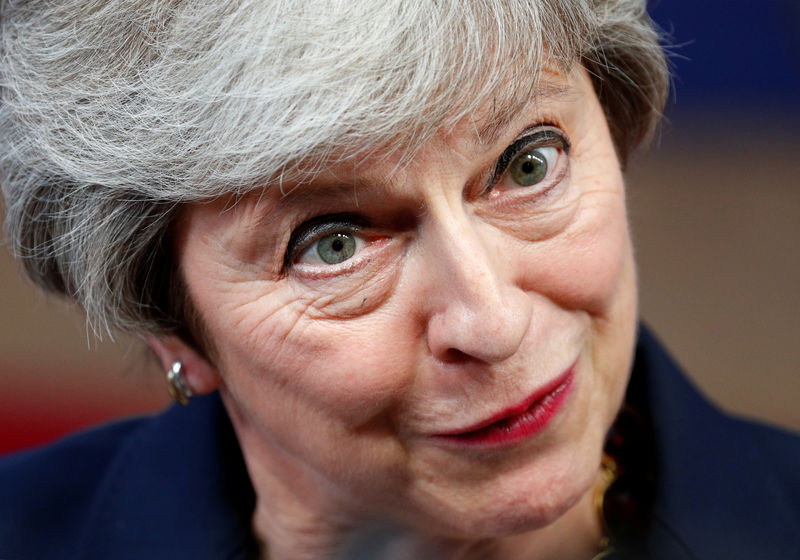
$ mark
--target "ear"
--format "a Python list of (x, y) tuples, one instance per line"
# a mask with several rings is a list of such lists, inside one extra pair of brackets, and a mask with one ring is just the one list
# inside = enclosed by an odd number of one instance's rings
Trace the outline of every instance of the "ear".
[(159, 337), (147, 336), (148, 344), (158, 357), (165, 372), (171, 369), (172, 364), (179, 361), (183, 364), (182, 372), (184, 380), (190, 390), (196, 395), (209, 393), (217, 389), (221, 383), (221, 379), (217, 370), (210, 362), (193, 348), (176, 336), (168, 335)]

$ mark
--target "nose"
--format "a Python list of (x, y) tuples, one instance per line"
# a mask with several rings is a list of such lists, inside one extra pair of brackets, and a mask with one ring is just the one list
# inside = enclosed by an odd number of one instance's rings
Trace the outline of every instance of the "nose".
[(437, 218), (431, 214), (424, 249), (426, 274), (429, 282), (428, 298), (426, 307), (428, 311), (426, 336), (429, 350), (436, 359), (449, 363), (472, 359), (487, 363), (499, 363), (514, 355), (520, 347), (530, 325), (531, 317), (531, 303), (525, 292), (513, 282), (513, 249), (503, 246), (502, 234), (490, 226), (463, 212), (450, 211), (449, 215)]

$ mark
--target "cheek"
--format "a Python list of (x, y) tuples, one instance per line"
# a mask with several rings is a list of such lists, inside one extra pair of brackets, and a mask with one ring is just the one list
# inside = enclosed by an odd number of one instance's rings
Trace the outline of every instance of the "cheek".
[[(269, 424), (283, 424), (287, 418), (312, 417), (346, 427), (369, 423), (400, 392), (409, 373), (402, 356), (412, 356), (409, 337), (401, 338), (392, 327), (392, 312), (387, 300), (396, 279), (397, 255), (403, 245), (388, 247), (375, 258), (382, 259), (375, 267), (364, 266), (331, 287), (332, 281), (288, 279), (272, 281), (258, 279), (259, 274), (246, 274), (239, 260), (226, 261), (227, 252), (211, 260), (203, 258), (208, 253), (189, 243), (181, 264), (189, 293), (217, 352), (215, 358), (227, 390), (238, 403)], [(380, 307), (381, 313), (368, 313)]]
[[(396, 336), (387, 319), (377, 320), (369, 316), (344, 321), (319, 319), (308, 308), (295, 302), (271, 314), (248, 308), (246, 315), (263, 317), (253, 329), (237, 329), (235, 322), (227, 327), (220, 325), (214, 331), (233, 335), (216, 335), (221, 351), (220, 359), (226, 384), (237, 400), (254, 407), (271, 408), (271, 412), (261, 411), (260, 415), (268, 414), (274, 418), (289, 416), (306, 418), (315, 417), (349, 430), (375, 421), (404, 391), (411, 374), (406, 357), (412, 355), (409, 340)], [(239, 326), (252, 319), (245, 316)]]
[(302, 309), (305, 317), (323, 322), (328, 321), (346, 322), (374, 312), (389, 300), (397, 282), (404, 251), (404, 239), (393, 239), (382, 243), (380, 247), (370, 247), (354, 266), (344, 273), (321, 275), (308, 274), (289, 277), (285, 281), (285, 288), (294, 304)]
[(628, 268), (632, 269), (632, 257), (623, 201), (620, 196), (608, 193), (584, 194), (574, 221), (563, 234), (544, 243), (523, 247), (519, 283), (525, 289), (541, 293), (564, 309), (587, 312), (591, 316), (597, 318), (606, 317), (613, 313), (619, 297), (628, 290), (626, 278)]

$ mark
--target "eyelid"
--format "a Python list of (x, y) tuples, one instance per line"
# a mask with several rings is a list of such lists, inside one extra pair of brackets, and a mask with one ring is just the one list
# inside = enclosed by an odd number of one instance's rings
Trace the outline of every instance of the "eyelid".
[(569, 141), (564, 133), (556, 127), (551, 125), (537, 125), (526, 129), (519, 135), (521, 136), (505, 149), (498, 159), (494, 170), (487, 183), (487, 189), (491, 189), (496, 183), (506, 170), (511, 161), (521, 152), (531, 147), (557, 146), (563, 150), (565, 154), (568, 154), (571, 146)]
[(368, 226), (367, 221), (359, 216), (351, 214), (333, 214), (315, 217), (303, 223), (294, 229), (289, 240), (284, 257), (284, 270), (290, 267), (298, 256), (312, 243), (328, 234), (345, 231), (350, 233), (360, 231)]

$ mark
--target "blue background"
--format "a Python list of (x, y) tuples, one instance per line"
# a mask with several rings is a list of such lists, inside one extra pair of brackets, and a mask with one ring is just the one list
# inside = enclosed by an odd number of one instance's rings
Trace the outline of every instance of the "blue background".
[(772, 113), (791, 111), (797, 116), (800, 87), (800, 0), (656, 0), (650, 2), (650, 14), (662, 28), (670, 34), (673, 47), (674, 91), (667, 112), (671, 117), (685, 113), (723, 108)]

